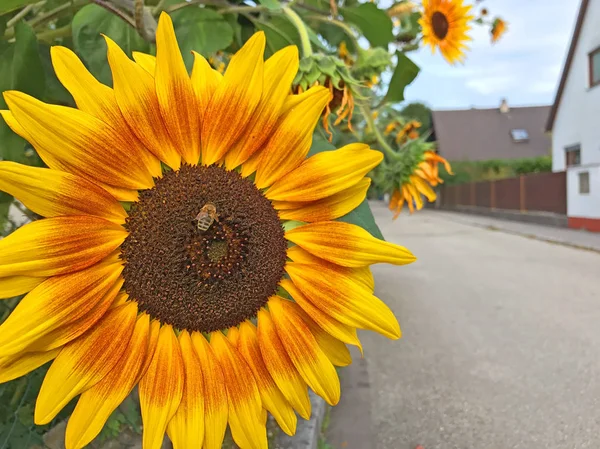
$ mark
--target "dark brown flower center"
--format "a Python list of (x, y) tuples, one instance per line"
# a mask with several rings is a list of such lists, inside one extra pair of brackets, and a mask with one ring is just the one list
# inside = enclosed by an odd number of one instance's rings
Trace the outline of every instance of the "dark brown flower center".
[(447, 36), (449, 28), (449, 23), (446, 16), (440, 12), (434, 12), (431, 19), (431, 22), (434, 33), (438, 39), (442, 40)]
[(132, 205), (125, 225), (129, 233), (122, 246), (124, 287), (131, 299), (137, 302), (140, 309), (161, 322), (192, 331), (209, 332), (234, 326), (254, 316), (276, 290), (283, 275), (286, 258), (286, 240), (277, 212), (252, 182), (231, 171), (215, 166), (197, 166), (183, 165), (180, 170), (165, 173), (152, 189), (140, 192), (139, 201)]

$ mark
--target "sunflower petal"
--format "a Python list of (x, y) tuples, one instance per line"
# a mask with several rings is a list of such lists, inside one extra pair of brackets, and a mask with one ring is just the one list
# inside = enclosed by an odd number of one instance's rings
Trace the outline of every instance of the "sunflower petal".
[(56, 357), (60, 351), (60, 347), (51, 351), (27, 353), (21, 353), (6, 357), (0, 358), (0, 384), (7, 382), (20, 377), (38, 368)]
[(49, 369), (44, 379), (37, 399), (34, 416), (35, 423), (40, 425), (49, 423), (71, 399), (83, 391), (95, 385), (107, 375), (120, 359), (126, 348), (134, 328), (137, 311), (137, 306), (134, 302), (107, 312), (105, 317), (84, 335), (63, 348)]
[[(271, 136), (260, 153), (260, 160), (258, 164), (255, 184), (261, 189), (271, 185), (297, 167), (305, 158), (311, 146), (313, 131), (323, 109), (330, 99), (329, 90), (321, 86), (314, 86), (304, 93), (287, 99), (283, 108), (285, 112)], [(290, 107), (291, 102), (294, 106)]]
[(311, 223), (312, 222), (326, 221), (333, 220), (349, 213), (361, 204), (364, 200), (371, 182), (370, 178), (364, 178), (353, 186), (330, 196), (313, 202), (303, 202), (273, 201), (273, 206), (277, 209), (282, 220), (293, 220)]
[(308, 396), (307, 385), (290, 359), (278, 335), (274, 324), (270, 314), (267, 310), (261, 309), (258, 313), (258, 338), (261, 354), (264, 362), (270, 374), (284, 396), (296, 411), (305, 419), (309, 419), (311, 412), (311, 404)]
[(304, 161), (300, 166), (283, 177), (273, 184), (266, 193), (267, 198), (274, 200), (297, 201), (315, 201), (333, 195), (357, 184), (366, 174), (380, 163), (384, 156), (381, 152), (369, 149), (367, 145), (361, 144), (351, 144), (337, 150), (318, 153)]
[(175, 414), (169, 423), (167, 428), (167, 432), (172, 442), (174, 449), (183, 449), (196, 447), (200, 447), (204, 437), (204, 388), (203, 373), (201, 363), (195, 350), (189, 333), (184, 330), (179, 336), (179, 340), (183, 361), (185, 377), (182, 399), (180, 404)]
[(267, 441), (266, 428), (261, 419), (261, 401), (259, 391), (252, 372), (245, 361), (239, 353), (220, 331), (212, 332), (210, 344), (216, 357), (221, 365), (227, 391), (229, 410), (229, 420), (232, 436), (237, 445), (245, 449), (267, 449)]
[(175, 34), (172, 21), (168, 14), (161, 12), (156, 35), (156, 45), (157, 49), (155, 79), (157, 97), (163, 120), (174, 143), (179, 148), (184, 160), (191, 164), (197, 164), (200, 157), (200, 124), (196, 101), (191, 81), (181, 55)]
[(316, 394), (322, 397), (331, 405), (335, 405), (339, 402), (340, 394), (340, 383), (334, 366), (319, 347), (310, 329), (302, 320), (301, 316), (296, 312), (295, 305), (291, 302), (273, 295), (267, 303), (278, 334), (290, 358), (303, 378)]
[(227, 425), (228, 415), (228, 404), (227, 391), (225, 385), (225, 379), (221, 368), (210, 345), (203, 335), (197, 332), (192, 332), (192, 341), (205, 374), (204, 379), (204, 424), (205, 428), (203, 449), (221, 449), (224, 436)]
[(317, 266), (292, 262), (286, 265), (286, 270), (296, 287), (317, 307), (337, 320), (349, 326), (375, 331), (391, 339), (398, 339), (401, 335), (397, 320), (389, 308), (368, 289), (355, 281), (351, 277), (323, 266)]
[(150, 322), (148, 314), (142, 314), (138, 318), (123, 356), (114, 367), (102, 380), (82, 394), (67, 424), (65, 443), (66, 449), (81, 449), (91, 442), (100, 432), (111, 414), (131, 392), (137, 381), (142, 362), (147, 356)]
[(338, 265), (349, 267), (359, 267), (377, 263), (387, 263), (401, 265), (413, 263), (416, 259), (410, 251), (401, 246), (375, 238), (368, 232), (359, 226), (342, 222), (331, 221), (325, 222), (313, 223), (298, 227), (286, 232), (286, 238), (311, 253)]
[(174, 170), (179, 168), (181, 161), (181, 156), (172, 141), (163, 120), (155, 87), (155, 80), (149, 73), (136, 63), (130, 60), (114, 41), (105, 36), (108, 49), (108, 60), (112, 73), (116, 99), (123, 116), (139, 139), (152, 153)]
[(45, 278), (39, 277), (17, 275), (1, 278), (0, 279), (0, 299), (10, 298), (29, 292), (45, 280)]
[(135, 62), (145, 70), (152, 76), (155, 77), (156, 61), (156, 57), (152, 55), (140, 52), (132, 51), (132, 56)]
[(114, 197), (100, 187), (84, 178), (72, 174), (51, 169), (32, 167), (3, 160), (0, 164), (0, 189), (14, 196), (32, 211), (46, 217), (52, 217), (64, 215), (91, 215), (101, 217), (119, 224), (124, 223), (127, 213)]
[(164, 325), (160, 330), (157, 347), (147, 371), (139, 382), (139, 389), (141, 413), (144, 427), (143, 436), (143, 448), (148, 449), (157, 449), (161, 447), (168, 423), (175, 414), (182, 398), (184, 380), (185, 376), (180, 346), (171, 325)]
[(436, 200), (437, 196), (431, 187), (422, 179), (418, 176), (414, 176), (410, 176), (410, 179), (413, 185), (415, 186), (419, 193), (423, 194), (427, 198), (430, 203)]
[(251, 122), (254, 112), (260, 101), (263, 89), (264, 50), (266, 42), (264, 32), (258, 32), (253, 35), (231, 59), (222, 81), (218, 86), (212, 97), (205, 114), (206, 119), (202, 124), (202, 161), (206, 166), (218, 162), (241, 136), (247, 124)]
[(191, 80), (195, 95), (201, 122), (204, 120), (204, 116), (213, 95), (223, 78), (222, 74), (212, 68), (205, 58), (194, 50), (194, 62), (191, 76)]
[(234, 333), (229, 330), (228, 337), (237, 348), (248, 364), (254, 374), (260, 394), (263, 407), (272, 414), (283, 431), (288, 435), (294, 435), (296, 430), (297, 419), (292, 407), (285, 398), (277, 386), (270, 374), (262, 358), (259, 345), (256, 327), (250, 321), (245, 321), (240, 324), (237, 340), (234, 344), (231, 337)]
[(18, 275), (50, 276), (72, 272), (91, 266), (111, 253), (122, 243), (127, 234), (121, 226), (98, 217), (86, 216), (64, 216), (44, 219), (28, 223), (0, 241), (0, 277)]

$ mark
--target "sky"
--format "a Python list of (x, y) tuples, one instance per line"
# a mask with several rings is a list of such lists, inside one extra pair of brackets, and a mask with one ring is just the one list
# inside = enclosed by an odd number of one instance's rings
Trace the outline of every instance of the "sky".
[(503, 97), (513, 106), (552, 104), (573, 30), (580, 0), (485, 0), (482, 4), (489, 10), (492, 16), (499, 15), (508, 22), (508, 32), (494, 45), (490, 44), (489, 27), (475, 25), (470, 34), (473, 39), (470, 43), (471, 48), (463, 65), (450, 66), (438, 52), (432, 56), (429, 46), (411, 54), (411, 58), (422, 68), (416, 80), (404, 91), (407, 102), (421, 101), (436, 109), (448, 109), (478, 107), (497, 107)]

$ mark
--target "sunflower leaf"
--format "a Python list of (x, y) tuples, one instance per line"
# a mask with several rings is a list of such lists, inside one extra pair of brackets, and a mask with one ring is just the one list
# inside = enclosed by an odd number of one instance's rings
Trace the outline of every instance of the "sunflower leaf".
[(385, 240), (384, 237), (376, 223), (368, 202), (366, 198), (359, 206), (344, 216), (339, 218), (338, 221), (340, 221), (357, 225), (361, 227), (380, 240)]
[(0, 4), (0, 14), (3, 14), (33, 3), (37, 3), (37, 0), (3, 0)]
[(404, 88), (408, 85), (416, 78), (420, 70), (418, 66), (402, 52), (398, 51), (396, 54), (397, 58), (397, 63), (389, 85), (388, 91), (384, 99), (384, 102), (400, 102), (404, 100)]
[(356, 25), (362, 32), (371, 45), (377, 47), (386, 47), (394, 39), (393, 30), (393, 24), (390, 18), (384, 11), (380, 9), (373, 3), (365, 3), (355, 7), (348, 7), (340, 8), (340, 13), (346, 21)]
[(45, 90), (45, 77), (36, 36), (32, 28), (24, 22), (20, 21), (15, 26), (15, 46), (12, 64), (12, 88), (29, 94), (39, 99), (43, 97)]

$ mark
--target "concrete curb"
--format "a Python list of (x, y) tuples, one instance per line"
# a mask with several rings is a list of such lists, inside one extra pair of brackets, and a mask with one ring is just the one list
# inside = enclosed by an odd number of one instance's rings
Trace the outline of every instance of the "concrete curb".
[(317, 449), (321, 429), (326, 410), (326, 404), (324, 400), (309, 390), (309, 394), (312, 408), (311, 418), (307, 421), (301, 418), (298, 419), (297, 430), (295, 435), (291, 437), (281, 433), (277, 442), (277, 449)]

